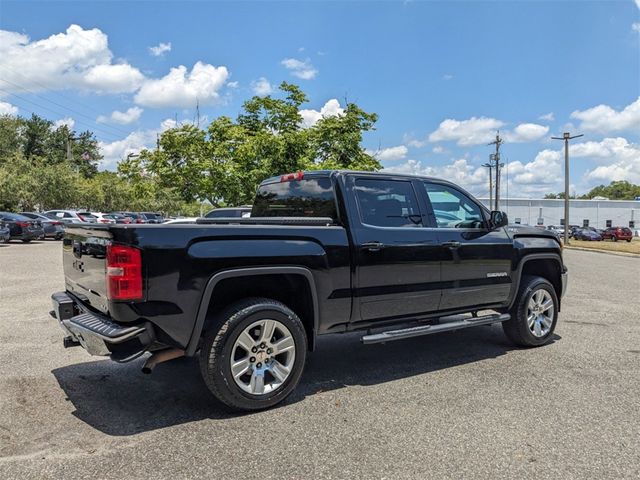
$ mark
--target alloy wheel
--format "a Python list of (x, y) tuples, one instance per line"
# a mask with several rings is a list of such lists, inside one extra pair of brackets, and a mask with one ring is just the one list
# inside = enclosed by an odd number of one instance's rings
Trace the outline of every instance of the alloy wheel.
[(530, 297), (527, 309), (527, 320), (528, 328), (535, 337), (540, 338), (548, 334), (552, 327), (554, 316), (554, 303), (550, 293), (543, 289), (538, 289)]
[(287, 380), (294, 366), (296, 352), (294, 339), (288, 328), (279, 321), (271, 319), (264, 319), (253, 323), (244, 329), (239, 335), (232, 348), (230, 360), (231, 372), (236, 385), (246, 392), (253, 395), (263, 395), (272, 392), (278, 388)]

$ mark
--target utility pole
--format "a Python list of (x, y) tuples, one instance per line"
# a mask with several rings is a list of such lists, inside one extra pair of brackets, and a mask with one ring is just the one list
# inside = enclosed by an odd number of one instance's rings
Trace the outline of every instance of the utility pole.
[(492, 208), (493, 200), (493, 186), (492, 173), (493, 165), (490, 163), (486, 163), (481, 166), (486, 167), (487, 167), (489, 172), (489, 190), (490, 200), (489, 207)]
[(497, 131), (495, 140), (487, 145), (496, 145), (496, 152), (490, 156), (490, 160), (495, 160), (496, 175), (495, 190), (495, 206), (494, 210), (499, 210), (500, 174), (500, 153), (499, 149), (503, 142), (503, 139), (499, 135), (499, 131)]
[(564, 204), (564, 244), (569, 245), (568, 229), (569, 231), (569, 140), (584, 136), (581, 134), (573, 136), (568, 132), (564, 132), (562, 137), (550, 137), (553, 139), (560, 140), (564, 140), (565, 148), (565, 181)]

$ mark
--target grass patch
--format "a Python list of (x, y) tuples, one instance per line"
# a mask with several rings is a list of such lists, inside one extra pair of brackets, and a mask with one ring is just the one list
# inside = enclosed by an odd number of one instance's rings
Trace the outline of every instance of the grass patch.
[(602, 251), (625, 252), (640, 255), (640, 238), (635, 237), (631, 242), (621, 241), (614, 242), (610, 240), (596, 241), (570, 240), (570, 245), (566, 248), (578, 247)]

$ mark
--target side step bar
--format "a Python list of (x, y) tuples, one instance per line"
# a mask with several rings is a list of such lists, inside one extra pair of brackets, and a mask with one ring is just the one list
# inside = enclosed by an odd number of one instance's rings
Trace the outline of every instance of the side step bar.
[(425, 325), (396, 330), (393, 330), (379, 333), (366, 335), (361, 338), (362, 343), (369, 344), (381, 343), (425, 335), (448, 331), (452, 331), (480, 325), (487, 325), (506, 321), (510, 319), (510, 314), (491, 314), (477, 317), (463, 317), (465, 316), (450, 317), (452, 320), (433, 325)]

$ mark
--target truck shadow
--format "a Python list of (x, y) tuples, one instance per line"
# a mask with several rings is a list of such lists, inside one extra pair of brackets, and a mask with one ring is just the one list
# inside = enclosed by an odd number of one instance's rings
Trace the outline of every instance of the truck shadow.
[[(200, 376), (197, 358), (183, 358), (159, 365), (150, 376), (140, 373), (143, 359), (122, 365), (106, 360), (75, 364), (51, 371), (75, 408), (73, 415), (99, 431), (112, 436), (126, 436), (205, 419), (222, 420), (248, 414), (228, 413), (215, 402)], [(319, 339), (317, 348), (309, 357), (305, 371), (297, 390), (278, 408), (282, 408), (319, 393), (343, 388), (353, 385), (371, 386), (501, 356), (515, 348), (505, 338), (499, 325), (405, 340), (382, 345), (365, 346), (359, 343), (360, 334), (334, 335)], [(554, 341), (561, 337), (555, 334)]]

